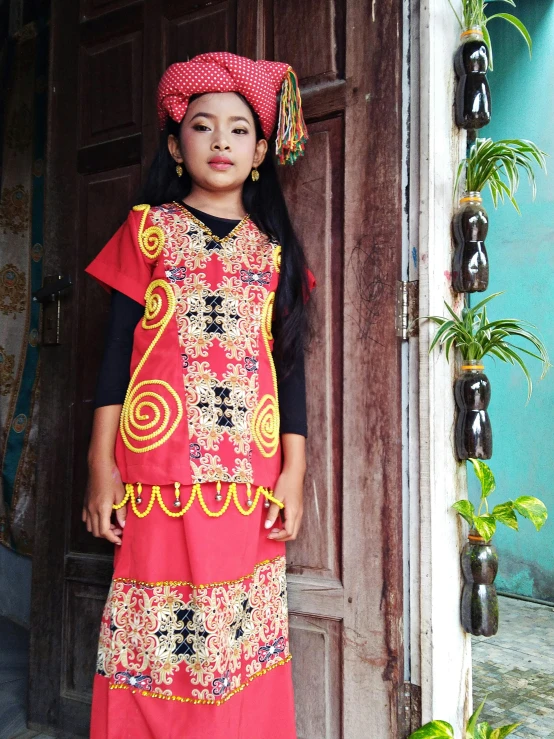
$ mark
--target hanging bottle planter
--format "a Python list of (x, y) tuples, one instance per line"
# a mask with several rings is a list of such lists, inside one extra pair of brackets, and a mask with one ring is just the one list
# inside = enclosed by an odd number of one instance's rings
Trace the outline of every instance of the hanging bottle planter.
[(455, 55), (454, 66), (458, 80), (456, 89), (455, 116), (457, 126), (469, 130), (480, 129), (491, 121), (491, 98), (489, 84), (486, 76), (489, 66), (489, 54), (482, 30), (478, 25), (464, 30), (461, 35), (461, 43)]
[[(519, 366), (526, 378), (528, 390), (527, 400), (531, 398), (532, 388), (531, 376), (525, 362), (527, 356), (536, 357), (542, 364), (541, 380), (551, 366), (546, 347), (540, 338), (530, 330), (534, 325), (516, 318), (503, 318), (492, 321), (488, 318), (487, 304), (502, 293), (494, 293), (481, 300), (477, 305), (463, 308), (460, 316), (445, 302), (450, 317), (434, 316), (422, 316), (415, 320), (430, 320), (439, 327), (429, 346), (429, 354), (437, 345), (444, 348), (447, 362), (451, 351), (458, 348), (462, 357), (462, 375), (455, 381), (454, 392), (458, 413), (455, 428), (455, 445), (459, 460), (471, 458), (482, 460), (492, 457), (492, 431), (488, 410), (491, 394), (490, 381), (483, 372), (484, 366), (481, 362), (488, 354), (503, 362)], [(531, 350), (512, 344), (512, 338), (529, 342)]]
[(489, 541), (480, 536), (476, 530), (472, 529), (468, 536), (468, 541), (463, 548), (461, 556), (461, 564), (464, 580), (461, 603), (461, 622), (465, 631), (474, 635), (490, 637), (497, 633), (499, 621), (498, 598), (494, 583), (498, 570), (498, 555), (496, 547)]
[(486, 463), (476, 459), (470, 459), (473, 470), (480, 484), (481, 490), (479, 506), (477, 512), (471, 500), (463, 499), (453, 505), (454, 510), (467, 521), (470, 527), (468, 538), (461, 555), (461, 564), (464, 580), (461, 603), (461, 620), (464, 630), (476, 636), (492, 636), (498, 632), (498, 599), (494, 583), (498, 569), (498, 553), (491, 540), (496, 531), (497, 523), (501, 523), (515, 531), (519, 530), (517, 514), (529, 519), (539, 532), (549, 516), (544, 502), (535, 497), (526, 495), (497, 504), (491, 511), (489, 507), (489, 500), (496, 487), (495, 477)]
[(485, 241), (488, 229), (488, 216), (482, 204), (482, 198), (480, 192), (465, 192), (460, 200), (460, 207), (453, 217), (453, 233), (456, 247), (453, 259), (452, 276), (452, 286), (455, 291), (461, 293), (481, 292), (487, 289), (489, 280), (489, 264)]
[(462, 366), (462, 375), (456, 380), (454, 391), (458, 413), (455, 430), (455, 440), (457, 456), (461, 461), (471, 458), (482, 459), (490, 459), (492, 455), (492, 429), (489, 415), (487, 409), (490, 401), (491, 393), (490, 382), (483, 372), (484, 366), (480, 360), (466, 360)]

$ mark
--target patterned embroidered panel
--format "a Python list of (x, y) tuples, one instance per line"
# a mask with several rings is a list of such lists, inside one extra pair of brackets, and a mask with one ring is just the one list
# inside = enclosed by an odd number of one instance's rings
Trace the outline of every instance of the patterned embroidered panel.
[(271, 352), (262, 339), (263, 306), (267, 301), (273, 276), (277, 270), (278, 244), (263, 234), (249, 219), (244, 219), (225, 239), (217, 239), (185, 209), (175, 205), (165, 205), (151, 209), (152, 222), (163, 229), (165, 241), (163, 252), (165, 275), (174, 292), (187, 407), (193, 482), (221, 481), (254, 482), (251, 462), (255, 413), (259, 400), (259, 379), (260, 355), (273, 371)]
[(117, 578), (113, 580), (103, 613), (98, 650), (97, 673), (110, 679), (113, 688), (130, 686), (159, 697), (210, 703), (225, 701), (267, 670), (290, 659), (288, 627), (286, 560), (283, 555), (259, 564), (251, 575), (237, 580), (196, 586), (186, 582), (147, 583)]

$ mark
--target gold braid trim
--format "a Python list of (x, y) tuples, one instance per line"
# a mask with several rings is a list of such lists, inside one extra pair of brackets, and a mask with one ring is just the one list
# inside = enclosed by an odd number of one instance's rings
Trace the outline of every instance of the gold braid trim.
[(271, 330), (272, 314), (275, 297), (275, 292), (270, 292), (267, 297), (262, 310), (262, 335), (270, 366), (273, 384), (274, 395), (265, 394), (260, 400), (254, 413), (252, 432), (255, 443), (264, 457), (272, 457), (278, 449), (280, 420), (277, 398), (277, 378), (269, 341), (273, 338)]
[(267, 673), (274, 668), (284, 665), (292, 659), (292, 654), (278, 661), (248, 677), (246, 681), (238, 687), (229, 691), (222, 699), (203, 699), (186, 697), (171, 695), (133, 688), (125, 684), (114, 684), (110, 683), (109, 689), (124, 689), (131, 690), (133, 694), (138, 693), (143, 696), (165, 700), (172, 700), (185, 703), (200, 704), (221, 705), (234, 695), (242, 690), (250, 684), (255, 679)]
[[(169, 322), (175, 310), (175, 295), (171, 287), (163, 280), (158, 279), (150, 283), (145, 294), (146, 307), (141, 327), (150, 330), (159, 329), (137, 366), (130, 381), (122, 408), (120, 419), (120, 431), (125, 447), (136, 453), (144, 453), (162, 445), (175, 431), (183, 415), (182, 404), (178, 394), (166, 381), (158, 379), (144, 380), (135, 385), (137, 377)], [(141, 387), (157, 385), (164, 387), (173, 398), (176, 405), (176, 415), (172, 425), (168, 428), (172, 413), (166, 400), (161, 394), (150, 389), (136, 394)], [(163, 303), (160, 295), (153, 291), (160, 288), (165, 292), (168, 304), (167, 310), (160, 320), (154, 323), (147, 323), (156, 319), (162, 308)], [(141, 447), (134, 446), (131, 439), (144, 442), (153, 439), (158, 439), (147, 446)], [(159, 427), (151, 433), (144, 433), (160, 422), (163, 410), (163, 419)], [(148, 421), (149, 416), (145, 409), (153, 415), (152, 420)]]
[(277, 555), (276, 557), (264, 560), (256, 564), (253, 571), (249, 574), (233, 580), (218, 581), (206, 584), (198, 584), (187, 581), (144, 581), (122, 577), (117, 577), (113, 578), (113, 582), (122, 582), (129, 585), (150, 588), (164, 586), (181, 586), (190, 587), (196, 589), (204, 589), (228, 585), (232, 585), (240, 583), (249, 578), (253, 578), (258, 570), (268, 564), (281, 560), (285, 561), (284, 555)]
[(146, 204), (141, 204), (133, 207), (134, 211), (143, 213), (139, 227), (138, 238), (138, 244), (141, 251), (147, 258), (154, 259), (159, 256), (164, 246), (165, 240), (164, 233), (161, 227), (155, 226), (151, 226), (145, 230), (144, 228), (147, 217), (150, 210), (150, 205)]
[(281, 256), (282, 248), (280, 244), (279, 244), (274, 247), (272, 254), (275, 269), (279, 274), (281, 265)]
[[(200, 483), (194, 483), (188, 500), (184, 507), (180, 498), (180, 483), (174, 483), (175, 491), (174, 506), (180, 510), (173, 511), (168, 508), (163, 499), (160, 486), (152, 485), (150, 499), (145, 509), (142, 511), (136, 506), (142, 502), (142, 483), (138, 482), (136, 495), (134, 484), (129, 483), (125, 485), (126, 493), (121, 502), (112, 506), (113, 509), (120, 509), (130, 500), (132, 509), (137, 517), (144, 518), (150, 513), (156, 500), (164, 513), (173, 518), (181, 517), (190, 509), (196, 497), (204, 511), (209, 517), (217, 518), (224, 514), (233, 500), (236, 507), (243, 516), (251, 516), (262, 494), (269, 502), (277, 504), (282, 509), (284, 504), (275, 498), (267, 487), (258, 485), (254, 498), (251, 497), (250, 483), (247, 483), (247, 508), (243, 507), (239, 500), (237, 492), (237, 485), (234, 481), (228, 485), (228, 490), (224, 503), (219, 511), (211, 511), (205, 501)], [(221, 481), (217, 481), (217, 491), (219, 495), (221, 487)]]

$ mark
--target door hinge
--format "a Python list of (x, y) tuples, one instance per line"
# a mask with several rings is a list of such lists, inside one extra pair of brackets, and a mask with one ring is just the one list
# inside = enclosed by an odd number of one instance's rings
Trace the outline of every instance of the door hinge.
[(409, 682), (405, 682), (403, 686), (403, 715), (402, 719), (403, 723), (403, 736), (407, 737), (412, 733), (421, 727), (422, 714), (421, 707), (421, 687), (413, 684)]
[(418, 292), (419, 282), (415, 280), (413, 281), (397, 281), (397, 288), (396, 317), (396, 335), (404, 340), (409, 338), (418, 334), (418, 323), (412, 323), (418, 314), (419, 306), (419, 294)]

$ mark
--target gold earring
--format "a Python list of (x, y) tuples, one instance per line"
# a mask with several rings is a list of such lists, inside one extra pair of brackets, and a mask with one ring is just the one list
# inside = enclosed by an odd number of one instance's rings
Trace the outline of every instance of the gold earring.
[(179, 178), (182, 177), (183, 173), (183, 168), (181, 164), (177, 164), (176, 167), (176, 171), (177, 175)]
[(253, 181), (258, 181), (259, 177), (260, 176), (258, 171), (257, 168), (253, 168), (251, 172), (251, 177)]

